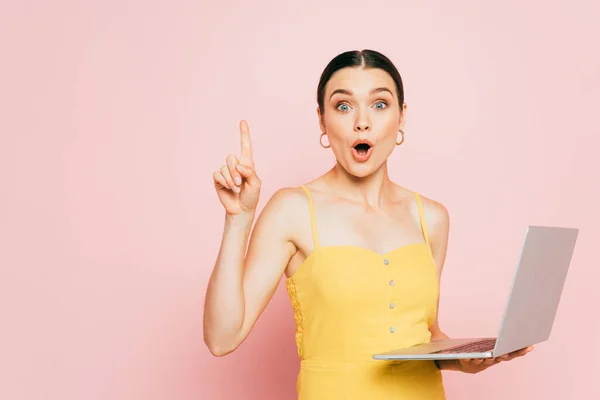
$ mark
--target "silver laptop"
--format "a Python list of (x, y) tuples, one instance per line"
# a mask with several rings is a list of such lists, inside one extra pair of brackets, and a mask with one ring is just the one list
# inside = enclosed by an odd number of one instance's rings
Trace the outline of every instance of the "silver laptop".
[(574, 228), (534, 226), (529, 226), (526, 231), (525, 238), (497, 338), (485, 338), (479, 337), (443, 340), (416, 345), (411, 347), (373, 355), (375, 360), (435, 360), (469, 358), (485, 358), (496, 357), (545, 341), (549, 338), (571, 260), (579, 230)]

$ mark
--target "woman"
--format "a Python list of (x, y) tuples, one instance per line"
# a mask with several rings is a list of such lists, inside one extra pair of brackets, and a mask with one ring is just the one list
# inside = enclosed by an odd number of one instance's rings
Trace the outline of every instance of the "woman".
[(215, 187), (226, 214), (222, 245), (207, 290), (204, 327), (205, 341), (213, 355), (222, 356), (235, 350), (245, 339), (269, 301), (284, 274), (296, 321), (296, 341), (301, 362), (297, 388), (299, 399), (445, 399), (440, 369), (477, 373), (497, 363), (528, 353), (529, 348), (495, 359), (482, 360), (389, 362), (372, 360), (373, 354), (425, 342), (447, 338), (438, 325), (439, 283), (447, 248), (449, 225), (448, 212), (442, 204), (394, 183), (388, 178), (387, 159), (395, 148), (403, 143), (406, 107), (401, 77), (392, 62), (378, 51), (365, 50), (341, 53), (324, 69), (317, 91), (321, 146), (332, 150), (337, 161), (333, 168), (320, 177), (298, 188), (283, 188), (276, 192), (264, 207), (250, 236), (262, 183), (255, 172), (248, 125), (241, 121), (241, 158), (229, 154), (224, 166), (214, 174)]

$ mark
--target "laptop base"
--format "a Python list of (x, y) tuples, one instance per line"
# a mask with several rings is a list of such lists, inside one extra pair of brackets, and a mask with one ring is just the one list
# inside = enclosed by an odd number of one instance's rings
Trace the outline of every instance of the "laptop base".
[[(491, 358), (495, 356), (493, 350), (495, 343), (495, 338), (463, 338), (459, 339), (448, 339), (421, 344), (406, 348), (388, 352), (373, 355), (373, 359), (378, 360), (438, 360), (461, 359), (484, 358)], [(476, 350), (460, 350), (465, 348), (476, 348)], [(478, 346), (474, 345), (481, 344)]]

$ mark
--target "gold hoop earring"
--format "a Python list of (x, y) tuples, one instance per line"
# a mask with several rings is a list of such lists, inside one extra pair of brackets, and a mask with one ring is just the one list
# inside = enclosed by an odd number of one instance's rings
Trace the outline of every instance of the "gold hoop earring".
[(399, 145), (403, 143), (404, 141), (404, 139), (405, 135), (403, 130), (399, 130), (399, 131), (401, 134), (402, 139), (398, 142), (396, 142), (396, 145)]
[(323, 148), (327, 148), (326, 149), (331, 147), (331, 146), (329, 143), (327, 146), (323, 144), (323, 140), (322, 142), (323, 137), (327, 134), (324, 132), (323, 132), (320, 137), (320, 143)]

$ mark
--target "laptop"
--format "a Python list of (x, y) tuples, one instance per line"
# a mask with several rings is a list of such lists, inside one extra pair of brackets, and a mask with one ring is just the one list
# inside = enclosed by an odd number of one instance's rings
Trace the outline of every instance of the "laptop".
[(451, 339), (430, 342), (388, 352), (372, 355), (375, 360), (435, 360), (473, 358), (486, 358), (497, 357), (548, 340), (552, 328), (579, 231), (575, 228), (540, 226), (529, 226), (526, 231), (519, 259), (497, 337), (478, 337)]

